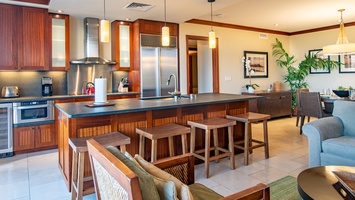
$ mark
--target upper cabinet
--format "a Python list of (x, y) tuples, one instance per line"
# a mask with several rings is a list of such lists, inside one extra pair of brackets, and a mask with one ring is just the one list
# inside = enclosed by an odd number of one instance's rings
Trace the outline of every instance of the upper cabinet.
[(131, 67), (133, 62), (132, 53), (132, 33), (133, 31), (131, 22), (115, 21), (114, 20), (111, 24), (111, 36), (112, 40), (111, 44), (112, 60), (116, 61), (117, 63), (116, 67), (114, 68), (117, 70), (130, 70)]
[[(139, 25), (139, 32), (142, 33), (148, 34), (161, 35), (162, 33), (162, 28), (165, 24), (165, 22), (156, 21), (146, 20), (141, 20), (141, 19), (136, 21)], [(166, 26), (169, 27), (170, 35), (173, 36), (178, 36), (178, 24), (166, 22)]]
[(17, 6), (13, 6), (5, 4), (0, 4), (0, 70), (48, 70), (49, 64), (48, 36), (46, 28), (47, 24), (48, 13), (46, 9)]
[(20, 7), (20, 11), (17, 18), (18, 38), (18, 69), (23, 70), (49, 70), (49, 59), (50, 51), (49, 46), (48, 21), (48, 11), (45, 9), (26, 7)]
[(67, 15), (54, 14), (50, 13), (49, 16), (49, 33), (51, 40), (51, 47), (50, 66), (50, 70), (68, 70), (70, 66), (69, 61), (69, 51), (70, 53), (69, 46), (70, 46), (69, 39), (69, 16)]
[(4, 4), (0, 4), (0, 70), (65, 70), (69, 69), (69, 16), (65, 15), (49, 14), (47, 9), (20, 6), (16, 6)]
[(17, 26), (15, 25), (17, 22), (16, 18), (17, 10), (18, 7), (5, 4), (0, 4), (0, 45), (0, 70), (13, 70), (17, 69), (17, 35), (18, 31), (16, 30)]

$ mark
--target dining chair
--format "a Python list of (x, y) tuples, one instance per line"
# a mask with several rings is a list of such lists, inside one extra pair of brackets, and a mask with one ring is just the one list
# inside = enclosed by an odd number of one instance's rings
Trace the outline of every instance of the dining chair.
[[(301, 88), (297, 89), (296, 97), (297, 103), (297, 107), (296, 105), (297, 111), (296, 126), (298, 126), (300, 117), (301, 117), (302, 110), (300, 106), (300, 97), (299, 97), (301, 92), (309, 92), (309, 88)], [(310, 121), (310, 117), (308, 115), (308, 122)]]
[(304, 124), (305, 117), (315, 117), (319, 119), (320, 118), (331, 116), (332, 115), (327, 113), (323, 110), (321, 102), (320, 93), (318, 92), (300, 92), (300, 96), (299, 94), (300, 100), (299, 104), (300, 106), (302, 111), (301, 114), (301, 119), (300, 134), (302, 134), (302, 127)]

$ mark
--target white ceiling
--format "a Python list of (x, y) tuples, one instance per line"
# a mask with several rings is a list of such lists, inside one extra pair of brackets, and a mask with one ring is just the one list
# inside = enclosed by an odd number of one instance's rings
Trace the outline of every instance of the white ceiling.
[[(213, 16), (214, 21), (280, 31), (291, 32), (339, 24), (340, 14), (337, 10), (343, 8), (347, 9), (343, 14), (344, 22), (355, 22), (355, 0), (216, 0), (213, 4), (213, 15), (224, 15), (221, 17)], [(106, 0), (106, 18), (110, 20), (123, 20), (127, 18), (133, 21), (139, 18), (164, 21), (164, 0)], [(210, 4), (205, 0), (166, 0), (167, 4), (167, 21), (179, 23), (195, 18), (196, 19), (210, 20)], [(43, 6), (51, 11), (55, 11), (61, 9), (66, 14), (80, 18), (89, 17), (103, 18), (103, 6), (104, 0), (51, 0), (49, 6)], [(122, 8), (131, 2), (150, 4), (155, 7), (145, 12), (135, 11), (124, 9)], [(12, 4), (19, 4), (18, 2), (9, 0), (0, 0), (0, 2)], [(30, 6), (35, 4), (25, 4)]]

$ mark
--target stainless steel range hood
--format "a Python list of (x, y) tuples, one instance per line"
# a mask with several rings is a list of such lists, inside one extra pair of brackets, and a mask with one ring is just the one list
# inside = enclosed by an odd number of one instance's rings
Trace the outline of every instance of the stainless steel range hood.
[(104, 58), (99, 57), (100, 53), (99, 48), (100, 43), (99, 40), (99, 19), (97, 18), (85, 18), (84, 21), (84, 27), (85, 47), (84, 45), (85, 51), (85, 58), (77, 60), (72, 61), (69, 63), (74, 64), (96, 64), (109, 65), (113, 65), (117, 63), (115, 61), (111, 61)]

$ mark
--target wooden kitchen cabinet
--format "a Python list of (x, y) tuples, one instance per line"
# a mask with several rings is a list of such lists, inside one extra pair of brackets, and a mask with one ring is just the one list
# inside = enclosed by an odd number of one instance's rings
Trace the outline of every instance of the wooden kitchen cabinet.
[(6, 4), (0, 4), (0, 25), (1, 23), (0, 30), (0, 56), (0, 70), (15, 70), (17, 67), (17, 32), (17, 27), (15, 24), (17, 23), (16, 16), (18, 7)]
[(133, 26), (132, 22), (116, 21), (118, 20), (111, 22), (111, 46), (112, 60), (116, 61), (117, 63), (115, 67), (115, 70), (130, 70), (130, 67), (133, 66), (132, 40)]
[(291, 91), (270, 92), (266, 92), (256, 91), (253, 93), (243, 93), (241, 94), (261, 96), (261, 98), (249, 101), (249, 111), (254, 112), (260, 113), (267, 114), (271, 115), (271, 118), (279, 117), (284, 116), (292, 116), (292, 95)]
[(0, 4), (0, 46), (0, 70), (49, 70), (49, 46), (47, 28), (48, 11), (45, 9), (20, 6), (13, 6), (5, 4)]
[(48, 33), (51, 39), (51, 43), (48, 43), (51, 45), (50, 50), (51, 48), (50, 55), (50, 70), (57, 71), (67, 71), (70, 67), (70, 55), (70, 47), (69, 16), (67, 15), (58, 14), (50, 13), (48, 23), (49, 23), (48, 28), (49, 32)]
[[(161, 35), (162, 33), (162, 28), (165, 24), (165, 22), (158, 21), (144, 20), (138, 20), (134, 22), (139, 24), (139, 31), (140, 33), (157, 35)], [(170, 36), (178, 36), (179, 32), (178, 31), (178, 24), (172, 23), (168, 23), (167, 21), (166, 26), (169, 26)]]
[(27, 7), (21, 7), (17, 17), (18, 25), (18, 69), (23, 70), (49, 70), (49, 60), (50, 50), (48, 28), (48, 12), (46, 9)]
[(13, 139), (15, 153), (28, 152), (44, 149), (57, 148), (57, 136), (55, 133), (55, 128), (54, 124), (44, 124), (46, 125), (30, 126), (14, 128), (14, 141)]

